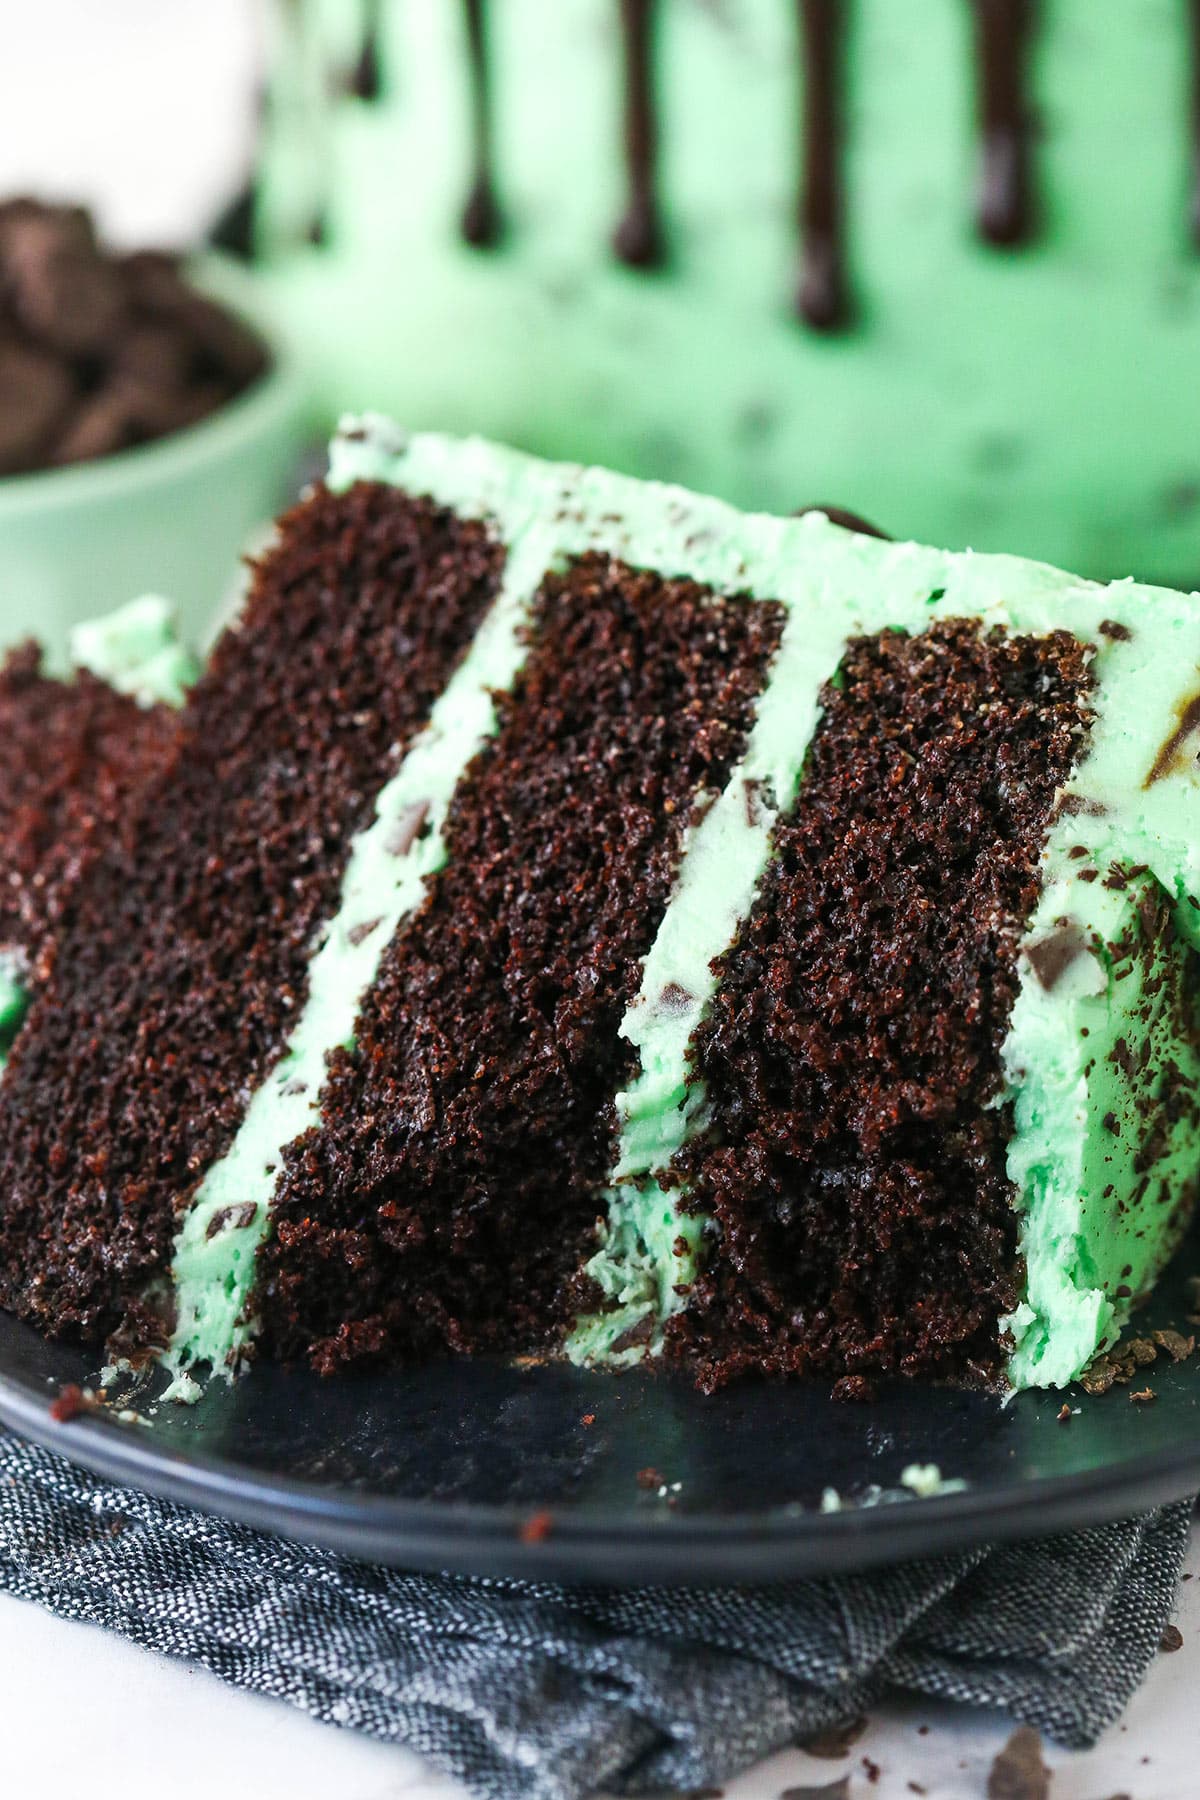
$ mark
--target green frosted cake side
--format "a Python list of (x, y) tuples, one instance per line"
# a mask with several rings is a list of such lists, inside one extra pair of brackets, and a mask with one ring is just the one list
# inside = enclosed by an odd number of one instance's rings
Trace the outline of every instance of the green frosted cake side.
[[(1022, 553), (1099, 576), (1129, 575), (1190, 587), (1200, 581), (1200, 474), (1192, 395), (1200, 381), (1200, 259), (1189, 218), (1191, 12), (1156, 0), (1045, 0), (1013, 47), (1013, 79), (982, 18), (1022, 18), (1023, 8), (974, 8), (964, 0), (906, 1), (667, 0), (652, 8), (642, 76), (611, 0), (398, 6), (379, 9), (366, 96), (348, 79), (360, 61), (359, 10), (341, 0), (302, 0), (278, 40), (256, 187), (259, 255), (269, 301), (308, 349), (327, 412), (379, 405), (414, 427), (483, 432), (548, 456), (579, 458), (682, 484), (760, 511), (837, 501), (894, 532), (961, 547)], [(470, 17), (481, 19), (481, 56), (473, 53)]]

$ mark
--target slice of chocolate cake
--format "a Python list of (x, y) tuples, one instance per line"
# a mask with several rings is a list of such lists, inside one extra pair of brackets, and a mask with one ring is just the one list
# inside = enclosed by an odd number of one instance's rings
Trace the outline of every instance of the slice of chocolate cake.
[(326, 485), (283, 520), (246, 604), (184, 708), (177, 745), (76, 887), (0, 1097), (0, 1267), (4, 1301), (54, 1333), (158, 1340), (185, 1396), (198, 1369), (234, 1370), (253, 1347), (331, 1371), (366, 1359), (539, 1349), (618, 1368), (652, 1355), (687, 1361), (707, 1386), (749, 1369), (860, 1380), (877, 1372), (1058, 1386), (1110, 1343), (1177, 1243), (1193, 1202), (1200, 1129), (1200, 794), (1192, 735), (1200, 726), (1200, 600), (1127, 584), (1100, 588), (1035, 564), (881, 542), (808, 516), (754, 518), (685, 492), (434, 436), (408, 438), (377, 419), (343, 431)]
[(175, 731), (174, 715), (196, 670), (175, 636), (170, 608), (158, 597), (146, 597), (74, 630), (70, 645), (71, 672), (62, 679), (46, 671), (41, 650), (32, 641), (10, 651), (0, 668), (0, 849), (4, 864), (0, 892), (0, 1068), (25, 1011), (31, 989), (47, 973), (63, 911), (90, 858), (126, 810), (135, 791), (165, 756)]

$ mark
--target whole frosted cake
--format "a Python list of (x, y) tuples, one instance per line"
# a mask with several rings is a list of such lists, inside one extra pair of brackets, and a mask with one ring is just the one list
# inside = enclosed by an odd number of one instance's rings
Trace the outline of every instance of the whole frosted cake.
[(487, 433), (543, 455), (581, 457), (777, 512), (828, 499), (930, 542), (1032, 555), (1097, 576), (1200, 583), (1200, 469), (1193, 398), (1200, 385), (1200, 259), (1194, 235), (1196, 7), (1170, 0), (571, 0), (456, 0), (410, 5), (300, 0), (280, 11), (257, 169), (232, 221), (254, 244), (271, 303), (306, 347), (327, 404), (385, 407), (414, 426)]
[(1123, 582), (1100, 587), (1033, 562), (880, 542), (826, 519), (749, 516), (682, 490), (366, 420), (343, 430), (327, 483), (282, 520), (244, 607), (143, 771), (101, 829), (50, 924), (0, 1090), (0, 1298), (38, 1326), (127, 1354), (155, 1348), (188, 1394), (204, 1370), (234, 1371), (254, 1349), (333, 1371), (362, 1361), (532, 1349), (611, 1367), (651, 1357), (684, 1363), (709, 1387), (745, 1370), (819, 1374), (855, 1394), (877, 1373), (1039, 1386), (1069, 1382), (1116, 1334), (1179, 1240), (1194, 1201), (1200, 1121), (1196, 956), (1200, 938), (1200, 599)]

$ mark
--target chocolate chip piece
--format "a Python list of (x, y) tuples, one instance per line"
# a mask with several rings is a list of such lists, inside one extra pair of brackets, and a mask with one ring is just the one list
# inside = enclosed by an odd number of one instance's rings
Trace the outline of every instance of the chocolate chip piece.
[(865, 535), (884, 541), (891, 541), (890, 535), (855, 512), (835, 505), (812, 504), (797, 509), (794, 517), (803, 517), (814, 512), (822, 513), (835, 525), (861, 535)]
[(78, 409), (54, 447), (52, 461), (56, 464), (67, 464), (113, 454), (169, 432), (187, 421), (179, 402), (143, 385), (118, 377), (100, 389)]
[(1071, 922), (1026, 946), (1026, 956), (1037, 980), (1046, 991), (1052, 991), (1067, 969), (1078, 957), (1086, 952), (1087, 944), (1083, 932), (1077, 924)]
[(129, 290), (139, 306), (155, 316), (169, 321), (187, 336), (207, 373), (225, 375), (242, 387), (262, 373), (267, 359), (261, 339), (248, 325), (188, 285), (172, 258), (157, 252), (143, 252), (124, 258), (121, 264)]
[(75, 384), (69, 370), (50, 356), (11, 340), (0, 340), (0, 474), (15, 473), (37, 467), (46, 449), (66, 419), (75, 396)]
[(253, 1224), (257, 1216), (258, 1208), (256, 1202), (243, 1202), (219, 1208), (211, 1217), (205, 1232), (206, 1240), (210, 1240), (224, 1231), (246, 1229)]
[(1160, 1641), (1160, 1651), (1168, 1653), (1176, 1652), (1182, 1648), (1184, 1640), (1179, 1628), (1173, 1624), (1168, 1624), (1164, 1629)]
[(848, 1775), (842, 1775), (832, 1782), (818, 1785), (806, 1785), (789, 1787), (781, 1791), (779, 1800), (851, 1800)]
[(26, 213), (6, 222), (0, 232), (0, 253), (8, 305), (24, 330), (42, 345), (70, 358), (99, 357), (119, 328), (126, 309), (126, 294), (118, 270), (99, 253), (88, 219), (76, 209), (46, 208), (38, 213)]
[(400, 857), (405, 856), (423, 832), (431, 808), (428, 799), (413, 803), (403, 810), (394, 823), (385, 841), (385, 848), (390, 855)]
[(377, 929), (382, 922), (381, 915), (374, 918), (360, 922), (349, 929), (346, 934), (349, 943), (356, 947), (360, 945)]
[(154, 388), (178, 391), (187, 387), (192, 375), (193, 349), (185, 333), (172, 323), (143, 320), (135, 320), (115, 343), (111, 366), (115, 373)]

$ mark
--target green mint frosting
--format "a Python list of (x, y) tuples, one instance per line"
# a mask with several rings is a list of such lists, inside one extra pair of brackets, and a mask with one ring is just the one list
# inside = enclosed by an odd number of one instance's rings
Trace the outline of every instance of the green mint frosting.
[(159, 703), (180, 707), (199, 673), (197, 661), (177, 637), (171, 604), (159, 596), (149, 595), (134, 600), (100, 618), (76, 625), (70, 635), (70, 660), (74, 667), (86, 669), (144, 707)]

